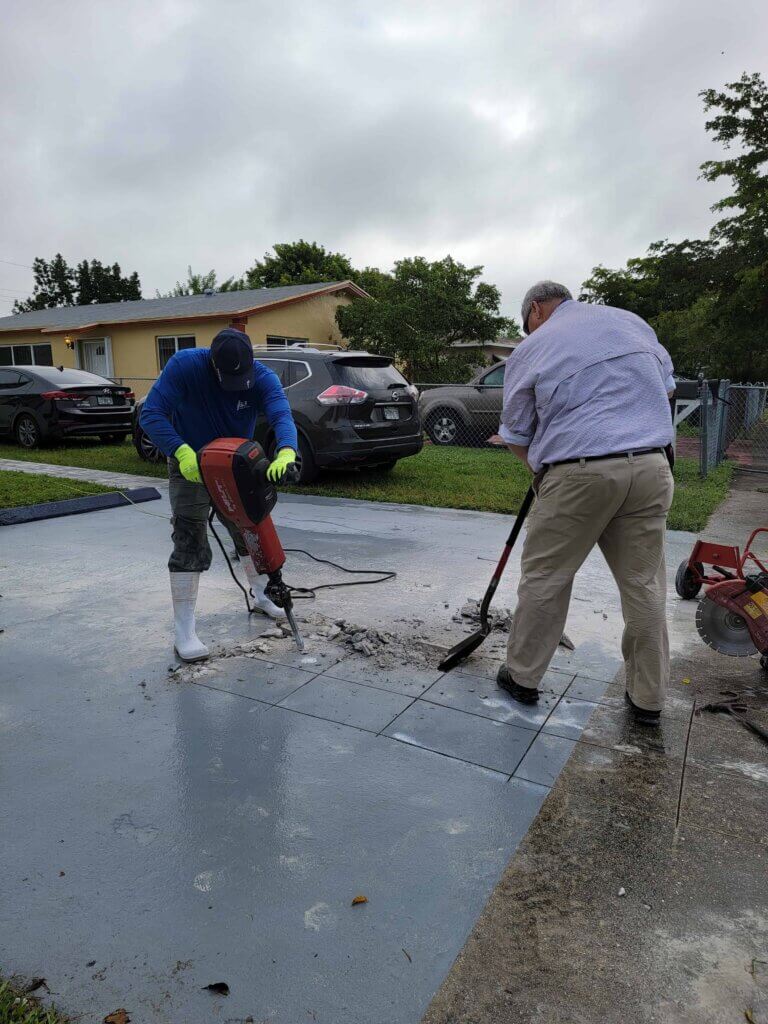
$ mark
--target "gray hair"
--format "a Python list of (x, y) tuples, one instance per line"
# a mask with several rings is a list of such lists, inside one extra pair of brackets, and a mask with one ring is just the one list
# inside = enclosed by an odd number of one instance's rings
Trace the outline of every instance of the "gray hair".
[(528, 289), (523, 299), (521, 311), (523, 331), (527, 334), (527, 321), (534, 301), (541, 303), (555, 299), (564, 300), (570, 300), (574, 297), (566, 286), (550, 280), (544, 280), (538, 282)]

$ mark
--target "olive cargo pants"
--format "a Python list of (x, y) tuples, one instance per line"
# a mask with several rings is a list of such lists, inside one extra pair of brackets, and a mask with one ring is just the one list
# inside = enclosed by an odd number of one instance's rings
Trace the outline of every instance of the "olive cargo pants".
[[(169, 495), (172, 512), (172, 529), (173, 549), (167, 566), (171, 572), (201, 572), (210, 569), (212, 554), (208, 538), (208, 518), (211, 507), (210, 497), (204, 485), (188, 481), (181, 473), (176, 458), (168, 458), (169, 482)], [(239, 556), (247, 556), (247, 549), (239, 532), (233, 524), (221, 519), (232, 539)]]
[(511, 622), (507, 661), (512, 676), (520, 685), (536, 689), (548, 666), (564, 630), (574, 577), (595, 544), (599, 546), (618, 585), (625, 626), (621, 648), (626, 665), (626, 689), (633, 702), (644, 710), (661, 710), (669, 677), (669, 646), (666, 619), (666, 578), (664, 550), (666, 519), (673, 495), (673, 478), (666, 456), (662, 454), (651, 454), (556, 465), (543, 476), (529, 517), (522, 555), (517, 607)]

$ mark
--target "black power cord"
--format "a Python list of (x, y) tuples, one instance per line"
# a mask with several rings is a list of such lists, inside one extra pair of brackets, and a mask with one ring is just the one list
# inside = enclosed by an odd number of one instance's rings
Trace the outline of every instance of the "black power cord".
[(227, 564), (230, 573), (235, 583), (244, 594), (245, 600), (249, 615), (254, 613), (256, 609), (251, 606), (249, 598), (249, 591), (241, 584), (234, 571), (231, 561), (221, 540), (213, 524), (213, 520), (215, 515), (215, 511), (212, 507), (208, 519), (208, 526), (218, 545)]
[[(322, 590), (353, 586), (372, 585), (386, 582), (397, 577), (396, 571), (383, 571), (350, 569), (330, 560), (322, 559), (303, 549), (283, 549), (288, 553), (302, 553), (317, 563), (327, 565), (349, 575), (375, 575), (377, 578), (317, 585), (313, 587), (295, 587), (287, 584), (292, 596), (295, 600), (302, 599), (315, 599), (318, 591)], [(250, 603), (248, 590), (242, 585), (235, 573), (229, 556), (213, 524), (215, 511), (212, 507), (208, 520), (209, 527), (224, 557), (233, 580), (244, 595), (249, 614), (255, 612)]]
[(350, 569), (332, 561), (322, 559), (303, 549), (283, 549), (288, 553), (302, 553), (317, 563), (330, 566), (344, 573), (352, 575), (375, 575), (379, 578), (317, 585), (313, 587), (288, 587), (297, 599), (314, 599), (319, 590), (384, 583), (397, 577), (396, 571), (383, 571)]

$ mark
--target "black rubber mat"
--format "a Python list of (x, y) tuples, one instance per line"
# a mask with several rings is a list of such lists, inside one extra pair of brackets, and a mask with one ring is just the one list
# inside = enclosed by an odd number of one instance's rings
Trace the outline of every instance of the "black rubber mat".
[(160, 499), (161, 495), (155, 487), (140, 487), (142, 488), (124, 489), (122, 493), (114, 492), (94, 494), (76, 498), (0, 510), (0, 526), (7, 526), (113, 508)]

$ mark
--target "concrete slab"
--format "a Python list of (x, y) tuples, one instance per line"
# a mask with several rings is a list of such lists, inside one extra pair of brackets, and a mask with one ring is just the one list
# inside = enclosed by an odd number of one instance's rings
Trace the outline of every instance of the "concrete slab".
[(531, 730), (484, 718), (419, 700), (408, 708), (385, 730), (385, 734), (405, 743), (421, 747), (509, 775), (513, 773), (536, 735)]
[(552, 786), (560, 772), (568, 761), (577, 745), (575, 740), (555, 735), (549, 735), (542, 732), (534, 740), (514, 773), (514, 777), (548, 786)]
[[(170, 639), (168, 506), (165, 497), (149, 513), (136, 508), (8, 529), (1, 534), (0, 737), (6, 799), (0, 815), (0, 879), (0, 960), (5, 971), (45, 976), (56, 1000), (87, 1024), (124, 1005), (136, 1024), (246, 1018), (289, 1024), (315, 1016), (339, 1024), (415, 1024), (463, 943), (480, 909), (543, 801), (566, 746), (543, 738), (525, 778), (511, 778), (542, 725), (538, 717), (516, 720), (492, 685), (501, 649), (493, 638), (468, 668), (482, 677), (486, 700), (476, 705), (471, 676), (407, 667), (386, 669), (338, 647), (311, 642), (304, 657), (291, 652), (216, 660), (192, 683), (178, 682)], [(484, 588), (490, 569), (478, 546), (501, 548), (510, 524), (506, 517), (309, 498), (282, 499), (275, 516), (285, 548), (303, 548), (355, 568), (397, 569), (394, 584), (323, 592), (298, 608), (440, 644), (452, 644), (465, 628), (451, 621), (452, 611)], [(602, 611), (575, 599), (568, 629), (578, 649), (561, 655), (545, 682), (544, 712), (554, 707), (580, 670), (599, 680), (618, 662), (619, 623), (615, 592), (600, 556), (587, 565), (581, 591)], [(216, 548), (213, 567), (201, 583), (199, 633), (219, 653), (257, 638), (273, 624), (261, 616), (248, 617)], [(339, 574), (290, 552), (286, 577), (298, 586), (339, 580)], [(214, 1003), (202, 985), (226, 980), (232, 992), (226, 1003)], [(513, 560), (498, 603), (511, 604), (518, 566)], [(430, 686), (453, 702), (447, 707), (427, 699)], [(594, 736), (608, 747), (619, 741), (611, 732)], [(356, 893), (368, 895), (368, 905), (350, 907)]]
[(204, 664), (196, 669), (196, 683), (270, 704), (277, 704), (314, 678), (317, 673), (259, 659), (246, 657), (228, 657)]
[(598, 704), (583, 700), (574, 699), (566, 694), (559, 702), (543, 727), (543, 732), (572, 739), (579, 739)]
[[(468, 676), (475, 679), (482, 679), (489, 683), (495, 684), (496, 677), (502, 655), (493, 660), (477, 658), (470, 659), (461, 667), (454, 671), (454, 675)], [(539, 690), (543, 693), (561, 695), (566, 692), (575, 678), (575, 673), (571, 671), (558, 669), (549, 669), (545, 674), (539, 685)]]
[(424, 693), (442, 674), (438, 669), (422, 669), (412, 665), (395, 666), (383, 668), (369, 658), (351, 655), (328, 670), (325, 674), (330, 677), (377, 687), (415, 698)]
[[(768, 1021), (768, 974), (765, 969), (768, 940), (768, 849), (765, 839), (767, 778), (765, 744), (729, 718), (695, 713), (702, 703), (737, 694), (760, 724), (766, 724), (765, 681), (752, 660), (721, 657), (699, 641), (694, 628), (695, 601), (670, 603), (673, 632), (672, 680), (662, 730), (639, 730), (626, 722), (621, 674), (603, 690), (576, 682), (567, 693), (596, 702), (590, 720), (534, 824), (501, 881), (421, 1024), (619, 1024), (728, 1024), (735, 1020)], [(752, 524), (761, 498), (753, 492), (742, 503), (736, 490), (706, 535), (729, 541)], [(555, 738), (542, 731), (518, 771), (522, 774), (529, 756)]]
[(383, 731), (402, 712), (412, 703), (412, 698), (385, 690), (368, 687), (325, 676), (315, 679), (283, 700), (281, 706), (313, 716), (376, 733)]
[(546, 721), (559, 700), (558, 694), (544, 692), (536, 705), (523, 705), (509, 696), (490, 679), (457, 672), (452, 672), (441, 677), (423, 694), (424, 700), (524, 728), (539, 730)]

